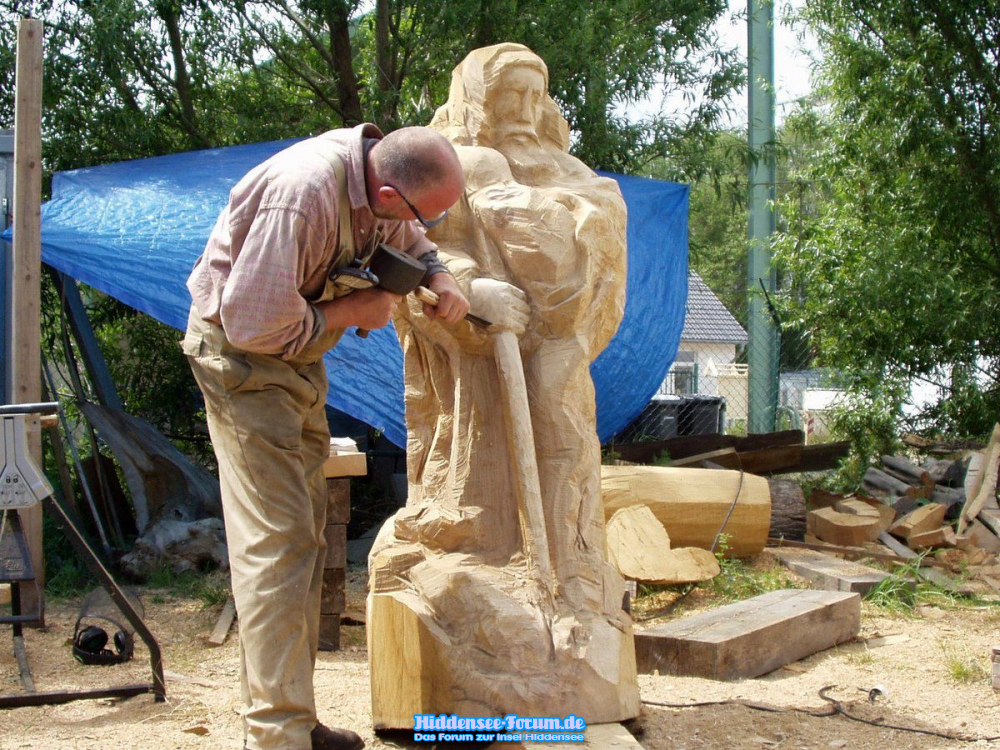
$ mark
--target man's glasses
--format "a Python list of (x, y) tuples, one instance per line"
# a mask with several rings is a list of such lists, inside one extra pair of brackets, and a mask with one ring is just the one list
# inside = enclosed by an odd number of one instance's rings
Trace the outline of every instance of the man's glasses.
[(436, 226), (444, 221), (448, 213), (447, 209), (437, 216), (431, 219), (424, 219), (420, 213), (416, 208), (397, 187), (389, 183), (385, 183), (386, 186), (394, 189), (411, 211), (418, 222), (426, 228), (431, 228)]

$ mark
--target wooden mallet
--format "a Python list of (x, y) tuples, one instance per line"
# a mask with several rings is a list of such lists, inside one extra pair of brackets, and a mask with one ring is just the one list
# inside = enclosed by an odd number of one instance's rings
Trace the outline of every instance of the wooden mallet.
[[(419, 260), (384, 243), (380, 243), (372, 255), (367, 268), (377, 279), (375, 287), (402, 296), (412, 293), (422, 302), (437, 308), (440, 300), (438, 295), (420, 284), (427, 270), (426, 266)], [(489, 329), (492, 323), (471, 313), (464, 316), (467, 321), (483, 329)], [(358, 328), (357, 335), (363, 338), (367, 337), (369, 331)]]

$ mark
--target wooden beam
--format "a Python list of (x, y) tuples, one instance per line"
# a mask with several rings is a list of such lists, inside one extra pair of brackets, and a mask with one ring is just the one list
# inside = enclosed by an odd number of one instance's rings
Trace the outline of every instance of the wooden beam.
[(797, 574), (811, 581), (813, 588), (824, 590), (854, 592), (863, 596), (881, 582), (889, 577), (887, 573), (853, 562), (849, 562), (831, 555), (811, 550), (777, 549), (775, 554), (783, 564)]
[(807, 590), (779, 590), (682, 619), (638, 633), (635, 637), (638, 672), (696, 676), (720, 680), (731, 680), (758, 676), (841, 643), (855, 636), (860, 631), (861, 597), (856, 593)]
[[(15, 89), (15, 163), (13, 213), (12, 322), (12, 368), (11, 395), (13, 403), (38, 403), (41, 397), (40, 298), (41, 262), (40, 258), (41, 162), (41, 127), (43, 24), (39, 19), (20, 19), (18, 31)], [(19, 511), (39, 587), (24, 587), (22, 598), (23, 612), (39, 612), (38, 625), (44, 625), (44, 598), (38, 593), (44, 590), (44, 559), (42, 549), (42, 509), (40, 505)], [(41, 435), (37, 418), (29, 418), (28, 440), (30, 453), (38, 466), (42, 466)]]

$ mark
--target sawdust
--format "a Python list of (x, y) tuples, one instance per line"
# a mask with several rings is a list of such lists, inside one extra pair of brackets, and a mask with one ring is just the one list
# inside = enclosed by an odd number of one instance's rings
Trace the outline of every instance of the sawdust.
[[(735, 704), (671, 709), (653, 703), (686, 704), (733, 700), (825, 714), (831, 708), (818, 691), (833, 684), (828, 694), (848, 711), (875, 722), (978, 737), (1000, 736), (1000, 700), (991, 688), (989, 655), (1000, 619), (996, 611), (968, 608), (950, 611), (926, 607), (915, 617), (891, 617), (865, 606), (861, 636), (854, 641), (813, 656), (758, 679), (726, 683), (693, 678), (640, 676), (643, 716), (627, 725), (645, 748), (935, 748), (968, 747), (970, 743), (873, 726), (838, 716), (820, 717), (797, 711), (766, 712)], [(238, 706), (238, 649), (233, 636), (219, 649), (204, 646), (222, 607), (204, 608), (200, 602), (148, 590), (144, 594), (147, 621), (163, 649), (168, 688), (167, 702), (157, 704), (149, 695), (125, 700), (81, 701), (63, 705), (0, 711), (0, 748), (158, 749), (163, 748), (240, 748), (242, 743)], [(115, 667), (85, 667), (72, 660), (69, 643), (80, 601), (50, 602), (46, 631), (28, 630), (25, 637), (37, 690), (62, 690), (146, 682), (150, 680), (147, 651), (139, 645), (133, 662)], [(320, 654), (315, 679), (319, 716), (325, 723), (358, 729), (370, 748), (398, 747), (398, 739), (377, 738), (369, 728), (369, 685), (363, 626), (344, 626), (341, 651)], [(8, 636), (0, 645), (0, 694), (20, 692), (17, 668)], [(348, 611), (363, 613), (365, 573), (353, 570), (348, 577)], [(879, 685), (882, 694), (875, 704), (869, 701), (869, 691)]]

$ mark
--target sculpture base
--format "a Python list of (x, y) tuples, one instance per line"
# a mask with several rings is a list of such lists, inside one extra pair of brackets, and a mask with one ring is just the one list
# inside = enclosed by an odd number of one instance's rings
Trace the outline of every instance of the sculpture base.
[(467, 556), (449, 555), (426, 558), (408, 571), (408, 580), (396, 576), (392, 591), (379, 591), (379, 581), (390, 580), (374, 571), (396, 569), (401, 556), (413, 560), (413, 551), (397, 550), (373, 557), (373, 590), (367, 602), (367, 626), (374, 729), (412, 729), (415, 714), (455, 714), (461, 716), (577, 716), (592, 724), (623, 721), (638, 716), (640, 709), (633, 635), (629, 616), (620, 610), (621, 598), (617, 598), (618, 611), (589, 615), (563, 611), (553, 616), (533, 600), (531, 586), (517, 566), (502, 568), (473, 564)]

